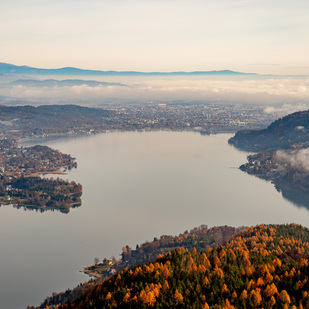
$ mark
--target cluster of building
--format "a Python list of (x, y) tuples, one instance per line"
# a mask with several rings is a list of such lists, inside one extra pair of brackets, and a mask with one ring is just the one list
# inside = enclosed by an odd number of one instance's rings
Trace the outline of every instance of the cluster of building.
[(183, 104), (179, 103), (148, 103), (146, 104), (132, 104), (113, 106), (111, 110), (114, 111), (113, 115), (110, 119), (110, 129), (115, 129), (160, 130), (164, 129), (177, 130), (198, 130), (207, 133), (234, 132), (243, 128), (262, 128), (268, 125), (278, 117), (278, 115), (270, 114), (264, 112), (265, 106), (242, 104), (234, 104), (224, 105), (200, 103)]
[[(216, 133), (235, 132), (243, 128), (250, 129), (264, 128), (277, 118), (283, 116), (278, 113), (264, 113), (265, 106), (261, 105), (232, 103), (226, 104), (222, 103), (192, 102), (185, 103), (177, 102), (170, 102), (166, 103), (158, 102), (147, 102), (145, 103), (135, 103), (103, 105), (101, 109), (96, 109), (97, 114), (92, 115), (93, 109), (87, 109), (87, 112), (91, 114), (88, 118), (72, 115), (68, 121), (58, 125), (53, 123), (53, 119), (48, 119), (48, 125), (39, 121), (36, 115), (32, 115), (33, 119), (30, 123), (24, 124), (25, 119), (19, 118), (20, 114), (6, 115), (0, 123), (0, 138), (8, 137), (12, 138), (39, 137), (67, 135), (81, 135), (112, 131), (118, 130), (122, 131), (131, 130), (144, 130), (148, 131), (153, 130), (196, 130), (206, 134)], [(20, 120), (8, 125), (4, 125), (13, 117)]]
[[(307, 190), (306, 188), (308, 187), (309, 181), (308, 177), (309, 173), (307, 161), (301, 159), (301, 155), (297, 155), (299, 150), (290, 149), (288, 150), (280, 150), (268, 151), (262, 152), (248, 156), (248, 163), (241, 165), (240, 169), (248, 173), (248, 174), (252, 174), (264, 179), (269, 180), (276, 182), (276, 180), (281, 180), (289, 181), (300, 186)], [(300, 150), (300, 152), (307, 152), (307, 148), (303, 150)]]
[(0, 173), (8, 175), (29, 175), (35, 173), (54, 172), (60, 169), (70, 168), (76, 166), (76, 163), (71, 156), (45, 146), (22, 147), (18, 147), (16, 141), (11, 139), (0, 139)]

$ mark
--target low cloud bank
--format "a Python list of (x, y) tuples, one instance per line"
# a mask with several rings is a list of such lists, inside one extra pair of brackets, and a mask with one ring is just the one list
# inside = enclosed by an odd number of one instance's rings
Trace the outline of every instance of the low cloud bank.
[(309, 148), (305, 149), (298, 150), (292, 151), (287, 152), (289, 151), (278, 150), (276, 153), (276, 159), (281, 162), (289, 164), (291, 167), (296, 169), (309, 171)]
[[(92, 87), (85, 85), (81, 85), (69, 87), (34, 87), (16, 86), (4, 88), (0, 88), (0, 95), (7, 96), (13, 98), (24, 99), (33, 101), (38, 100), (53, 103), (59, 102), (65, 100), (87, 100), (90, 105), (92, 101), (98, 102), (127, 101), (151, 101), (155, 100), (166, 101), (176, 100), (191, 101), (201, 100), (219, 102), (230, 102), (253, 103), (272, 105), (265, 108), (265, 113), (281, 112), (289, 112), (308, 108), (309, 104), (309, 79), (298, 79), (294, 78), (280, 79), (254, 79), (224, 80), (194, 79), (190, 79), (142, 80), (144, 81), (128, 80), (124, 81), (131, 87), (107, 86), (102, 86)], [(280, 103), (280, 107), (272, 106)]]
[(293, 104), (286, 104), (273, 106), (269, 106), (264, 109), (264, 112), (268, 114), (280, 113), (283, 114), (288, 114), (299, 111), (309, 109), (309, 103), (295, 103)]

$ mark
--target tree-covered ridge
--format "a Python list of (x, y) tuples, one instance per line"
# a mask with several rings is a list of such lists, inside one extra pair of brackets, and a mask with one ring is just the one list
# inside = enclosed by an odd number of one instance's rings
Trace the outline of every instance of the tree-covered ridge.
[(23, 106), (6, 106), (0, 105), (0, 134), (4, 136), (17, 138), (22, 137), (37, 136), (41, 136), (45, 134), (80, 134), (104, 130), (108, 128), (109, 116), (113, 115), (113, 112), (97, 108), (92, 108), (75, 105), (43, 105), (35, 107), (27, 105)]
[(291, 147), (292, 145), (297, 144), (308, 147), (309, 137), (309, 110), (305, 111), (302, 111), (290, 114), (271, 123), (266, 129), (258, 130), (239, 130), (229, 141), (229, 143), (233, 144), (237, 147), (249, 150), (256, 150), (260, 151), (270, 149), (274, 149), (278, 148), (287, 149)]
[(154, 261), (159, 254), (163, 255), (181, 247), (182, 247), (189, 251), (193, 250), (193, 248), (198, 248), (199, 251), (209, 247), (214, 248), (226, 241), (230, 240), (232, 236), (236, 235), (240, 231), (245, 229), (245, 227), (241, 227), (237, 228), (228, 226), (219, 226), (208, 228), (208, 225), (202, 225), (175, 236), (167, 235), (163, 235), (159, 238), (155, 237), (152, 242), (147, 241), (143, 244), (137, 245), (135, 251), (128, 246), (123, 247), (120, 261), (113, 258), (110, 260), (106, 258), (100, 263), (99, 258), (95, 258), (95, 264), (84, 268), (84, 272), (91, 276), (95, 276), (98, 279), (87, 282), (65, 292), (55, 293), (51, 296), (46, 298), (39, 308), (44, 308), (48, 305), (64, 304), (70, 302), (91, 286), (101, 283), (105, 279), (110, 277), (113, 273), (118, 272), (127, 267), (144, 264)]
[(279, 256), (281, 255), (285, 258), (289, 257), (295, 260), (299, 260), (300, 258), (309, 256), (309, 229), (297, 224), (292, 224), (288, 225), (259, 225), (255, 227), (251, 227), (242, 232), (240, 232), (235, 236), (226, 244), (226, 248), (237, 250), (245, 250), (260, 253), (264, 255), (274, 254)]
[(130, 265), (135, 265), (154, 260), (160, 254), (165, 254), (177, 248), (182, 247), (191, 250), (195, 248), (199, 251), (210, 247), (214, 247), (223, 242), (228, 240), (243, 228), (237, 228), (226, 226), (222, 226), (209, 228), (205, 225), (201, 225), (201, 226), (185, 232), (177, 236), (165, 235), (162, 236), (158, 239), (154, 238), (153, 242), (146, 242), (140, 245), (137, 245), (136, 250), (133, 250), (127, 246), (122, 249), (122, 260)]
[(199, 251), (203, 250), (206, 248), (215, 247), (222, 243), (222, 242), (230, 240), (236, 233), (245, 228), (244, 227), (238, 228), (227, 226), (221, 226), (209, 228), (205, 224), (175, 236), (167, 235), (163, 235), (159, 238), (155, 237), (152, 242), (147, 241), (143, 244), (137, 245), (135, 250), (130, 248), (128, 245), (122, 248), (121, 259), (117, 260), (115, 259), (109, 260), (105, 258), (102, 263), (99, 263), (99, 258), (95, 264), (84, 268), (84, 272), (90, 275), (98, 277), (108, 277), (116, 271), (119, 271), (126, 267), (136, 265), (147, 263), (155, 260), (159, 254), (165, 254), (177, 248), (182, 247), (190, 251), (195, 248)]
[(102, 283), (93, 287), (69, 304), (56, 307), (60, 309), (81, 308), (219, 308), (309, 308), (308, 284), (309, 276), (308, 254), (309, 244), (309, 230), (299, 225), (293, 224), (289, 225), (261, 225), (249, 228), (244, 232), (240, 232), (227, 243), (214, 249), (210, 248), (201, 252), (194, 249), (190, 251), (180, 248), (157, 258), (154, 262), (125, 269), (114, 275)]

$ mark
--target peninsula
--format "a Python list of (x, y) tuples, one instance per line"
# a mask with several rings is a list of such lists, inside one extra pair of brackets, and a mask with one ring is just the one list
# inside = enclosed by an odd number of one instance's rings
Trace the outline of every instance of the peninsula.
[(82, 204), (81, 203), (82, 186), (73, 182), (69, 182), (61, 179), (45, 178), (40, 177), (41, 174), (65, 174), (65, 170), (76, 168), (77, 164), (74, 158), (67, 154), (64, 154), (59, 151), (46, 146), (18, 147), (16, 140), (5, 138), (0, 141), (0, 204), (12, 204), (18, 207), (24, 206), (24, 207), (44, 210), (49, 209), (58, 209), (64, 212), (68, 212), (70, 207)]
[(38, 309), (54, 307), (61, 309), (97, 308), (232, 308), (307, 308), (309, 304), (308, 288), (309, 252), (308, 242), (309, 238), (309, 229), (297, 224), (277, 225), (266, 225), (262, 224), (237, 231), (228, 241), (219, 243), (212, 248), (207, 248), (203, 242), (200, 249), (180, 247), (164, 255), (158, 255), (156, 259), (150, 262), (129, 267), (115, 273), (106, 281), (92, 281), (71, 291), (67, 291), (46, 299)]
[(299, 206), (309, 208), (309, 166), (308, 162), (309, 154), (309, 111), (301, 111), (286, 116), (273, 122), (266, 129), (258, 130), (242, 130), (237, 132), (228, 142), (241, 149), (259, 151), (258, 153), (248, 156), (248, 162), (240, 166), (240, 169), (250, 174), (274, 183), (275, 187), (283, 196)]
[(121, 259), (117, 259), (113, 257), (109, 259), (105, 258), (100, 262), (99, 258), (94, 259), (94, 264), (84, 268), (84, 272), (90, 276), (96, 278), (78, 286), (72, 290), (67, 290), (66, 292), (54, 293), (52, 297), (47, 297), (38, 309), (46, 308), (46, 306), (50, 306), (62, 304), (69, 302), (78, 297), (84, 292), (96, 285), (100, 284), (114, 274), (119, 272), (128, 267), (140, 265), (155, 261), (157, 257), (160, 257), (182, 247), (189, 251), (194, 250), (200, 251), (211, 248), (215, 248), (225, 242), (229, 240), (238, 233), (245, 230), (245, 227), (236, 228), (228, 226), (221, 226), (209, 228), (207, 225), (201, 225), (176, 236), (167, 235), (163, 235), (158, 238), (155, 237), (152, 242), (146, 242), (140, 245), (136, 245), (136, 249), (131, 249), (128, 245), (122, 248)]

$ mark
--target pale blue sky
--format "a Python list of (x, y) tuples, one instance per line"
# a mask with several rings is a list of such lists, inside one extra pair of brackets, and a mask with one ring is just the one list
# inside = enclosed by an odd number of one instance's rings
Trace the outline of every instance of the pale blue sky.
[(219, 0), (213, 1), (203, 0), (125, 0), (101, 1), (57, 0), (50, 1), (42, 0), (0, 0), (0, 62), (50, 68), (69, 66), (92, 69), (109, 70), (172, 71), (214, 70), (229, 69), (238, 71), (271, 74), (309, 74), (309, 0), (274, 0), (270, 1), (258, 0)]

